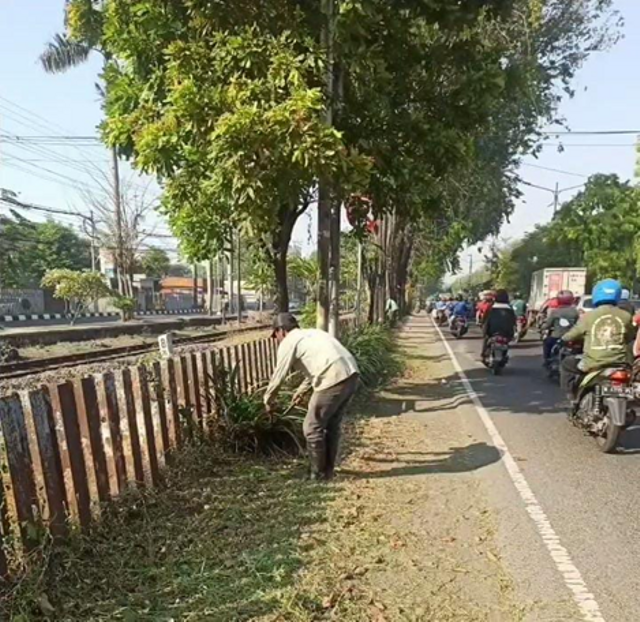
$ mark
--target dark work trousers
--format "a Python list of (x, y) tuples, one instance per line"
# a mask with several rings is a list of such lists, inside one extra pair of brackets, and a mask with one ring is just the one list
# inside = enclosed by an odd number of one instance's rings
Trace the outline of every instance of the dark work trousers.
[(546, 363), (551, 358), (551, 354), (554, 347), (559, 340), (558, 338), (551, 336), (544, 338), (543, 345), (543, 356)]
[(327, 478), (332, 478), (338, 453), (342, 421), (345, 410), (357, 389), (359, 378), (359, 374), (355, 374), (340, 383), (328, 389), (314, 392), (309, 403), (307, 414), (303, 423), (303, 431), (306, 439), (313, 475), (323, 475)]
[(571, 355), (564, 358), (561, 365), (561, 385), (567, 395), (574, 400), (584, 373), (579, 367), (580, 358), (576, 356)]

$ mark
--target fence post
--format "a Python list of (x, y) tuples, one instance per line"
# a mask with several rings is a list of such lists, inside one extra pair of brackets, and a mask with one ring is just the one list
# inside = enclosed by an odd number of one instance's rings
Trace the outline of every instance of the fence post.
[(67, 502), (64, 483), (64, 478), (58, 442), (57, 440), (52, 407), (49, 391), (46, 387), (29, 393), (30, 413), (36, 439), (42, 476), (48, 511), (47, 519), (52, 536), (63, 536), (67, 533), (66, 516), (66, 506)]
[(167, 399), (170, 399), (163, 384), (163, 369), (161, 363), (157, 361), (153, 363), (153, 374), (154, 396), (157, 406), (161, 447), (163, 457), (165, 461), (170, 449), (169, 431), (167, 419)]
[(79, 379), (74, 383), (79, 426), (89, 489), (92, 500), (98, 503), (92, 509), (98, 514), (100, 510), (99, 502), (106, 502), (109, 498), (109, 487), (104, 450), (102, 444), (100, 429), (100, 416), (94, 379), (90, 377)]
[(127, 485), (127, 467), (124, 452), (122, 434), (121, 416), (119, 406), (115, 376), (112, 372), (108, 372), (102, 375), (102, 385), (104, 404), (104, 411), (108, 420), (113, 466), (115, 469), (115, 480), (112, 484), (112, 493), (115, 487), (118, 494), (125, 490)]
[(74, 386), (70, 381), (56, 386), (54, 394), (54, 415), (56, 422), (56, 431), (63, 431), (64, 439), (59, 435), (59, 440), (64, 440), (64, 444), (60, 443), (61, 459), (65, 476), (65, 485), (67, 492), (67, 497), (72, 513), (75, 512), (81, 527), (88, 527), (91, 522), (91, 501), (87, 476), (87, 467), (85, 461), (78, 419)]
[(143, 468), (144, 478), (144, 482), (152, 486), (158, 483), (159, 479), (159, 471), (157, 453), (155, 441), (155, 433), (152, 419), (149, 386), (147, 380), (148, 369), (143, 366), (139, 366), (134, 369), (134, 385), (138, 432), (139, 436)]
[(20, 529), (22, 540), (27, 547), (35, 543), (30, 541), (29, 534), (29, 525), (35, 524), (38, 519), (39, 505), (22, 404), (18, 394), (14, 394), (0, 400), (0, 420), (9, 476), (15, 504), (16, 516)]
[(133, 384), (130, 369), (126, 368), (121, 371), (121, 405), (123, 405), (126, 416), (121, 418), (123, 438), (124, 453), (127, 466), (127, 472), (129, 477), (129, 481), (138, 485), (144, 482), (144, 474), (136, 413)]

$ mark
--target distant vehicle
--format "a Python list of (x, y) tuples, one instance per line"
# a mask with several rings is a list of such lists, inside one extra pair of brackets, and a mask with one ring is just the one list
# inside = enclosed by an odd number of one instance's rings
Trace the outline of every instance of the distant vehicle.
[(586, 276), (587, 272), (586, 268), (548, 268), (534, 272), (532, 276), (531, 289), (529, 299), (529, 308), (531, 312), (538, 313), (542, 308), (545, 302), (554, 297), (562, 290), (571, 290), (575, 296), (584, 296), (586, 285)]
[[(577, 306), (580, 316), (594, 309), (591, 295), (587, 295), (581, 297)], [(633, 305), (636, 315), (640, 310), (640, 299), (631, 299), (629, 302)]]
[(580, 316), (590, 311), (594, 308), (592, 300), (592, 296), (589, 295), (581, 297), (577, 306)]

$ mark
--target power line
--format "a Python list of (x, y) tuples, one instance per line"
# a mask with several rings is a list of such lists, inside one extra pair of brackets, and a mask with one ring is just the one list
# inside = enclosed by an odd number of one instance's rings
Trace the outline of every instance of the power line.
[(636, 143), (615, 143), (611, 144), (595, 143), (564, 143), (560, 142), (554, 143), (547, 143), (549, 142), (540, 144), (541, 147), (553, 146), (564, 147), (587, 147), (591, 148), (598, 147), (637, 147)]
[(559, 169), (523, 162), (521, 162), (521, 165), (533, 168), (554, 172), (566, 175), (571, 176), (588, 179), (588, 175), (585, 175)]
[(563, 130), (561, 131), (553, 131), (543, 132), (544, 135), (549, 136), (572, 135), (583, 135), (587, 136), (592, 135), (619, 135), (640, 134), (640, 130), (578, 130), (574, 131), (568, 130)]

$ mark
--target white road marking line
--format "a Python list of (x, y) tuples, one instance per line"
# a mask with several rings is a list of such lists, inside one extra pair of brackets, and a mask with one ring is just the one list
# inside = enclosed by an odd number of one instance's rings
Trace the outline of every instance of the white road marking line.
[(580, 572), (573, 562), (566, 548), (562, 546), (559, 538), (505, 442), (459, 363), (455, 354), (438, 326), (434, 322), (433, 325), (444, 345), (459, 377), (494, 445), (501, 454), (503, 463), (515, 487), (523, 501), (527, 512), (531, 518), (566, 586), (571, 592), (584, 620), (588, 622), (605, 622), (595, 597), (589, 590)]

